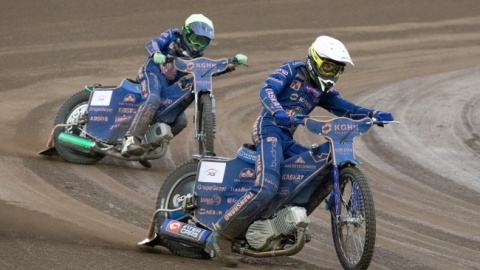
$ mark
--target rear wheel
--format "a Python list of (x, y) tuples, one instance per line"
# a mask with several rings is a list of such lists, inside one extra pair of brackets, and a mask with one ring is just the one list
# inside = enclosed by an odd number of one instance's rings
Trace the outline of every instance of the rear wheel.
[(334, 215), (332, 208), (332, 233), (337, 255), (344, 269), (352, 270), (367, 269), (372, 259), (374, 250), (376, 234), (376, 219), (373, 198), (365, 176), (357, 167), (345, 167), (340, 172), (341, 203), (340, 210), (340, 215), (337, 220)]
[(199, 153), (203, 155), (214, 155), (214, 145), (215, 135), (216, 129), (215, 116), (212, 99), (209, 94), (204, 94), (200, 96), (199, 109), (197, 128), (199, 135), (198, 139), (199, 145)]
[[(63, 127), (59, 127), (54, 130), (54, 143), (57, 153), (65, 160), (72, 163), (89, 165), (94, 164), (103, 158), (105, 155), (97, 153), (91, 154), (85, 153), (69, 148), (58, 143), (58, 137), (62, 132), (83, 137), (86, 137), (82, 132), (84, 128), (85, 124), (79, 124)], [(91, 93), (87, 91), (82, 91), (76, 93), (65, 101), (61, 107), (56, 117), (54, 124), (55, 126), (61, 124), (69, 124), (78, 123), (80, 119), (85, 118), (87, 111), (89, 98)]]
[[(157, 199), (156, 205), (157, 209), (172, 209), (179, 208), (182, 204), (186, 195), (193, 194), (194, 190), (195, 181), (197, 173), (198, 161), (196, 159), (188, 161), (176, 169), (168, 176), (160, 190)], [(204, 250), (198, 247), (192, 246), (169, 239), (162, 238), (162, 243), (174, 254), (185, 257), (199, 259), (208, 259), (211, 257)], [(166, 219), (172, 219), (187, 223), (189, 218), (185, 212), (182, 211), (178, 212), (167, 212), (161, 213), (156, 217), (157, 231)]]

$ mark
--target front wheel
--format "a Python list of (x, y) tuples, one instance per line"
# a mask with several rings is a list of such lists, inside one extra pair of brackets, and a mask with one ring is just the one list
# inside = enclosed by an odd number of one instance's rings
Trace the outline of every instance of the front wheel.
[(213, 97), (209, 94), (202, 94), (200, 97), (198, 121), (197, 125), (199, 148), (199, 153), (203, 155), (214, 155), (214, 144), (216, 128), (214, 108), (213, 101)]
[(340, 187), (341, 191), (340, 208), (340, 215), (337, 219), (332, 208), (331, 222), (333, 239), (337, 255), (344, 269), (352, 270), (367, 269), (372, 259), (374, 250), (376, 234), (376, 219), (373, 198), (365, 176), (357, 167), (346, 167), (340, 170)]
[[(79, 136), (86, 137), (82, 132), (86, 124), (78, 124), (64, 127), (59, 127), (54, 130), (54, 143), (57, 153), (65, 160), (72, 163), (89, 165), (94, 164), (103, 158), (105, 155), (97, 153), (91, 154), (84, 153), (64, 146), (58, 143), (58, 137), (62, 132)], [(61, 107), (56, 117), (54, 124), (55, 126), (61, 124), (71, 124), (78, 123), (80, 119), (84, 118), (86, 115), (88, 107), (88, 103), (91, 93), (87, 91), (80, 91), (75, 94), (65, 101)]]
[[(188, 161), (176, 169), (168, 176), (160, 190), (157, 199), (156, 205), (157, 209), (172, 209), (179, 208), (182, 204), (186, 195), (194, 195), (194, 187), (197, 173), (198, 161), (195, 159)], [(203, 249), (193, 246), (192, 246), (169, 239), (162, 239), (162, 243), (174, 254), (184, 257), (199, 259), (208, 259), (211, 257)], [(189, 217), (186, 212), (180, 211), (177, 212), (166, 212), (158, 214), (155, 221), (157, 225), (157, 234), (159, 231), (158, 229), (166, 219), (171, 219), (180, 221), (188, 224)]]

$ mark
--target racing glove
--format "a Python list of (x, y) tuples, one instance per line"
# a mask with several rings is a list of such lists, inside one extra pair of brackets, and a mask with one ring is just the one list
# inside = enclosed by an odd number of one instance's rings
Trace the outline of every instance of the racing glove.
[(166, 56), (159, 52), (158, 52), (153, 55), (153, 61), (157, 64), (164, 64), (166, 61)]
[(392, 121), (394, 120), (393, 116), (390, 112), (378, 111), (374, 114), (374, 116), (377, 121)]
[(245, 55), (241, 54), (237, 54), (235, 57), (236, 61), (237, 60), (239, 65), (245, 65), (247, 63), (248, 59), (249, 58)]
[(290, 116), (289, 116), (285, 113), (286, 112), (282, 110), (274, 113), (274, 115), (275, 123), (279, 126), (283, 127), (290, 128), (291, 120)]

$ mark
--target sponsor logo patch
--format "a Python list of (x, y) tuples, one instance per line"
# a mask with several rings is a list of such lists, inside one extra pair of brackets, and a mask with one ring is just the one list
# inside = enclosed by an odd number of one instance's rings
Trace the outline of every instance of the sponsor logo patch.
[(226, 163), (217, 162), (213, 162), (203, 161), (200, 168), (199, 173), (199, 182), (212, 183), (222, 183), (224, 178)]
[(91, 100), (90, 105), (93, 106), (109, 106), (111, 100), (112, 94), (113, 91), (94, 91)]

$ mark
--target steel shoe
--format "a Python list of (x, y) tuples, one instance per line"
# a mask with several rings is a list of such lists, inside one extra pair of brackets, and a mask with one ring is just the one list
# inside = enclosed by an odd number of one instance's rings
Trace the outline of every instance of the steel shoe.
[(232, 244), (230, 240), (215, 232), (215, 231), (208, 237), (205, 249), (205, 251), (210, 254), (211, 257), (216, 257), (224, 263), (228, 267), (234, 267), (238, 264), (237, 260), (232, 251)]

